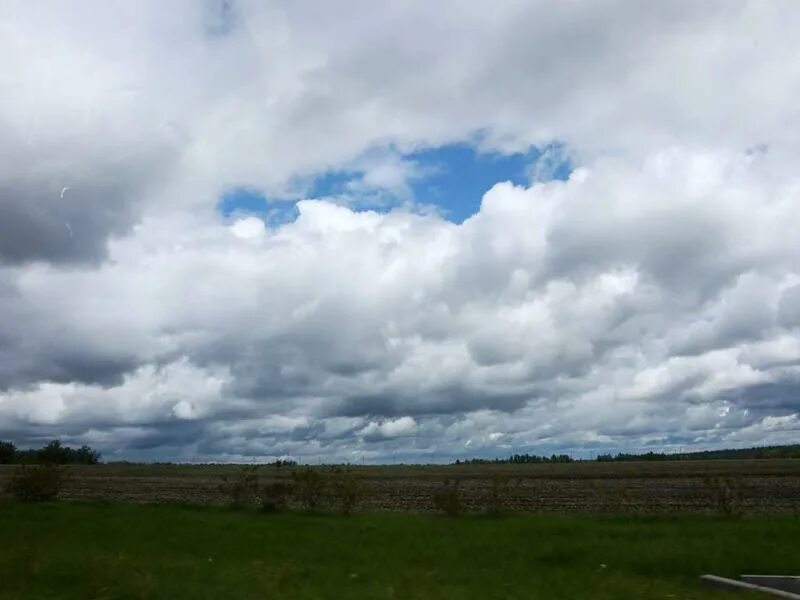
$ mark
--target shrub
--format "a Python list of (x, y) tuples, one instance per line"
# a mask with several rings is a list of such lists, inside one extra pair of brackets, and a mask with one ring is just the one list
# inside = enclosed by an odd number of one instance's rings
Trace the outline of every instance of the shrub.
[(713, 504), (720, 515), (726, 517), (732, 517), (739, 516), (743, 513), (744, 491), (744, 487), (740, 481), (729, 477), (706, 478), (706, 488)]
[(434, 493), (433, 500), (435, 508), (439, 511), (450, 517), (456, 517), (463, 513), (464, 509), (459, 492), (459, 480), (455, 479), (451, 484), (450, 480), (445, 480), (441, 489)]
[(258, 497), (258, 481), (256, 467), (252, 466), (247, 466), (238, 471), (235, 475), (230, 477), (226, 475), (221, 476), (222, 481), (219, 487), (220, 492), (226, 497), (229, 505), (233, 508), (239, 508), (248, 505), (255, 504)]
[(503, 511), (504, 498), (507, 496), (509, 485), (509, 479), (504, 475), (496, 473), (492, 475), (486, 506), (486, 512), (491, 515), (500, 515)]
[(293, 488), (289, 482), (275, 481), (266, 484), (262, 487), (260, 496), (262, 511), (268, 513), (285, 511), (288, 507)]
[(49, 501), (57, 499), (63, 487), (63, 471), (57, 464), (28, 467), (24, 466), (19, 467), (14, 471), (6, 490), (17, 500), (23, 502), (34, 502)]
[(325, 481), (320, 471), (307, 467), (292, 472), (292, 478), (296, 495), (302, 508), (307, 511), (313, 511), (317, 509), (324, 495), (325, 487)]
[(336, 506), (341, 513), (348, 516), (354, 512), (360, 500), (362, 491), (361, 482), (357, 475), (350, 470), (338, 467), (333, 470), (331, 477), (331, 488), (333, 500)]

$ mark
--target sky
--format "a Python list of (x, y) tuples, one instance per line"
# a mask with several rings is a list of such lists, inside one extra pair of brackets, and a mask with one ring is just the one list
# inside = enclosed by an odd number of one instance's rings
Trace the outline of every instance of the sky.
[(792, 0), (497, 2), (470, 0), (367, 2), (12, 0), (0, 4), (0, 437), (27, 448), (55, 438), (100, 449), (106, 460), (430, 462), (527, 452), (733, 447), (797, 442), (800, 434), (800, 73), (800, 6)]

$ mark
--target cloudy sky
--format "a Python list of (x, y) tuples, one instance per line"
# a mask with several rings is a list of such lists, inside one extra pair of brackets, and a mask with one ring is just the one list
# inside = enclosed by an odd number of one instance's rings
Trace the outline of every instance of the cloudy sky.
[(800, 430), (800, 7), (794, 0), (758, 1), (356, 1), (8, 1), (0, 3), (0, 437), (28, 447), (53, 437), (99, 448), (107, 459), (182, 460), (420, 461), (580, 449), (738, 446), (798, 441)]

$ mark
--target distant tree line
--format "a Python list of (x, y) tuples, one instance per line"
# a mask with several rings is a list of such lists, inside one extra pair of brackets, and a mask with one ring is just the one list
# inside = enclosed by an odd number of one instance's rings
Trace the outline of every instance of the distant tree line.
[[(607, 453), (598, 455), (594, 460), (598, 462), (672, 461), (681, 460), (757, 459), (800, 458), (800, 444), (790, 445), (755, 447), (740, 449), (728, 449), (674, 453), (656, 452), (652, 451), (638, 454), (620, 452), (616, 454)], [(587, 459), (575, 459), (566, 454), (554, 454), (549, 457), (530, 454), (515, 454), (508, 457), (490, 459), (484, 458), (458, 459), (454, 464), (516, 464), (585, 462)]]
[(615, 455), (609, 454), (602, 454), (597, 456), (596, 460), (600, 462), (649, 461), (701, 460), (736, 459), (765, 459), (788, 458), (800, 458), (800, 444), (792, 445), (757, 447), (741, 449), (729, 449), (674, 453), (665, 453), (649, 452), (642, 454), (619, 453)]
[(13, 442), (5, 441), (0, 441), (0, 464), (47, 464), (52, 465), (75, 464), (98, 464), (100, 459), (100, 453), (90, 447), (85, 445), (79, 448), (73, 448), (62, 445), (59, 440), (53, 440), (41, 448), (37, 449), (18, 449)]
[(553, 455), (549, 456), (529, 454), (515, 454), (505, 458), (499, 458), (491, 459), (477, 458), (462, 460), (456, 460), (455, 464), (527, 464), (550, 463), (572, 463), (575, 459), (566, 454)]

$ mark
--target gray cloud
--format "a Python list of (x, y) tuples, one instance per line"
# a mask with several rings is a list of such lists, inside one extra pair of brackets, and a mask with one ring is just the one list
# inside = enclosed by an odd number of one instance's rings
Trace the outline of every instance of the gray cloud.
[(141, 184), (135, 178), (101, 181), (108, 176), (98, 172), (92, 181), (76, 181), (70, 176), (55, 177), (50, 181), (12, 181), (0, 186), (0, 259), (7, 264), (41, 261), (57, 263), (74, 263), (97, 262), (106, 256), (106, 241), (112, 235), (123, 235), (137, 219), (135, 197), (141, 193)]
[[(432, 14), (425, 2), (328, 5), (221, 2), (160, 4), (125, 5), (6, 5), (0, 11), (7, 33), (0, 45), (0, 428), (0, 435), (28, 444), (57, 434), (74, 443), (93, 443), (114, 457), (238, 459), (287, 455), (338, 460), (459, 456), (524, 448), (758, 443), (790, 439), (800, 428), (795, 370), (800, 366), (800, 254), (794, 241), (799, 222), (797, 72), (784, 57), (795, 55), (799, 11), (792, 5), (691, 2), (635, 8), (617, 1), (545, 7), (530, 2), (456, 2)], [(500, 182), (485, 194), (479, 213), (457, 226), (415, 206), (410, 183), (424, 168), (401, 158), (409, 150), (468, 140), (484, 148), (507, 151), (560, 141), (577, 167), (569, 181), (541, 181), (524, 188)], [(339, 199), (298, 201), (296, 220), (269, 227), (240, 213), (225, 220), (215, 211), (222, 190), (246, 185), (269, 196), (291, 196), (318, 173), (345, 168), (363, 174)], [(407, 204), (388, 213), (353, 209), (383, 204), (388, 194)]]
[(780, 323), (787, 327), (800, 327), (800, 285), (795, 285), (783, 291), (780, 298), (778, 310)]

